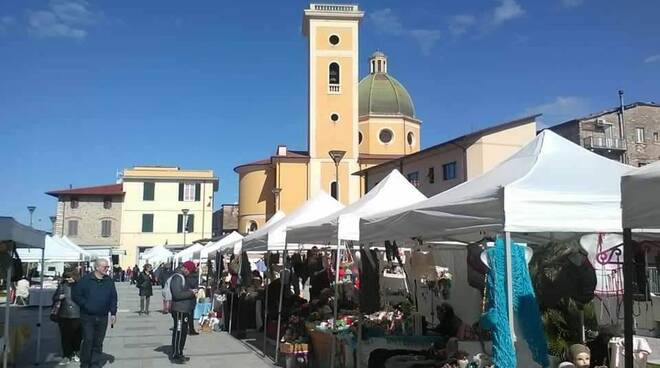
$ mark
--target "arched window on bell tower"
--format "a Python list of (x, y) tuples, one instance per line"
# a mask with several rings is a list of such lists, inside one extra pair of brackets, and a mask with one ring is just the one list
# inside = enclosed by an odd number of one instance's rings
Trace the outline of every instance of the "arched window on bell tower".
[(334, 85), (339, 85), (340, 83), (340, 68), (338, 63), (334, 62), (331, 62), (329, 66), (329, 84)]

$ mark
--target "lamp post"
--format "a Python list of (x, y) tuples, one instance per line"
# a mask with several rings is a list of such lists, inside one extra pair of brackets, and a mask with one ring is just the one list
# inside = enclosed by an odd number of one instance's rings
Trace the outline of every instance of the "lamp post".
[(29, 212), (30, 217), (29, 224), (31, 228), (33, 225), (33, 214), (36, 209), (36, 206), (27, 206), (27, 208)]
[[(341, 246), (341, 241), (338, 236), (337, 242), (336, 255), (335, 282), (334, 289), (334, 294), (335, 300), (334, 305), (332, 329), (333, 337), (331, 347), (331, 352), (330, 367), (335, 368), (335, 356), (336, 350), (338, 307), (339, 297), (338, 290), (339, 274)], [(329, 155), (335, 164), (335, 188), (336, 200), (340, 199), (339, 190), (339, 172), (338, 168), (341, 161), (346, 153), (346, 151), (336, 150), (329, 151)]]
[(55, 229), (56, 221), (57, 217), (55, 216), (49, 216), (50, 222), (51, 220), (52, 228), (52, 234), (55, 235)]
[(186, 208), (182, 209), (183, 217), (183, 243), (185, 249), (186, 243), (187, 223), (187, 215), (189, 211), (189, 209), (184, 209)]
[(336, 197), (335, 199), (339, 200), (340, 197), (339, 192), (338, 170), (340, 162), (343, 158), (346, 153), (346, 151), (338, 150), (331, 150), (330, 152), (329, 150), (329, 155), (335, 164), (335, 191)]
[(275, 207), (276, 213), (279, 209), (279, 196), (282, 190), (281, 188), (274, 188), (273, 187), (272, 192), (274, 196), (275, 203)]

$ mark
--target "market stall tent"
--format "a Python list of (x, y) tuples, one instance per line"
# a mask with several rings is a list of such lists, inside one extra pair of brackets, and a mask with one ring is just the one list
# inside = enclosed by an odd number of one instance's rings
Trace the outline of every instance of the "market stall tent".
[(144, 252), (141, 256), (142, 259), (152, 264), (160, 263), (165, 262), (173, 257), (173, 253), (167, 249), (163, 245), (159, 245), (148, 250)]
[(200, 255), (201, 259), (207, 259), (210, 257), (214, 256), (216, 252), (223, 252), (231, 249), (233, 250), (235, 244), (242, 239), (244, 239), (242, 235), (235, 231), (214, 242), (209, 244), (201, 250)]
[(258, 237), (268, 234), (269, 229), (275, 224), (281, 220), (286, 216), (282, 210), (278, 210), (275, 214), (273, 214), (269, 220), (265, 223), (263, 227), (249, 234), (245, 237), (237, 241), (234, 247), (234, 254), (239, 255), (243, 250), (243, 245), (248, 238), (252, 239)]
[[(634, 320), (633, 315), (633, 283), (634, 265), (632, 257), (625, 256), (634, 253), (633, 244), (633, 230), (639, 235), (657, 237), (660, 226), (660, 161), (637, 169), (631, 170), (621, 177), (621, 191), (622, 225), (624, 229), (624, 263), (623, 267), (624, 279), (624, 351), (633, 351)], [(625, 361), (625, 367), (633, 367), (633, 354), (626, 354)]]
[(366, 217), (366, 224), (362, 226), (363, 239), (380, 240), (419, 237), (425, 240), (457, 240), (478, 241), (487, 233), (507, 232), (542, 235), (552, 233), (555, 237), (563, 234), (605, 232), (621, 232), (621, 217), (619, 180), (631, 167), (593, 153), (548, 130), (544, 130), (532, 141), (499, 165), (482, 175), (423, 201), (396, 211), (386, 212)]
[[(315, 220), (323, 217), (327, 214), (336, 212), (345, 207), (335, 199), (323, 191), (320, 191), (291, 213), (272, 225), (267, 227), (248, 236), (243, 239), (243, 250), (248, 251), (273, 251), (284, 250), (288, 241), (287, 236), (287, 228), (306, 222)], [(326, 244), (330, 241), (324, 241), (314, 244)], [(296, 243), (302, 244), (305, 242), (297, 242)]]
[[(87, 252), (81, 252), (73, 248), (61, 238), (54, 236), (46, 235), (44, 244), (45, 244), (43, 257), (45, 263), (64, 262), (81, 262), (86, 260), (89, 258), (84, 254)], [(25, 248), (17, 250), (22, 262), (40, 262), (42, 257), (42, 250), (31, 248)]]
[(360, 225), (362, 217), (397, 209), (422, 201), (427, 198), (395, 169), (366, 194), (355, 202), (341, 209), (319, 219), (307, 218), (307, 222), (297, 225), (291, 223), (287, 224), (286, 239), (288, 243), (301, 243), (322, 244), (330, 242), (334, 242), (338, 239), (360, 240)]
[(66, 244), (77, 251), (85, 256), (87, 260), (91, 260), (94, 256), (89, 252), (78, 245), (70, 239), (65, 235), (59, 238)]
[[(199, 259), (199, 252), (204, 248), (204, 244), (200, 243), (196, 243), (192, 245), (175, 254), (174, 255), (174, 259), (176, 263), (184, 262), (185, 261), (195, 259)], [(197, 253), (197, 256), (194, 254)]]
[[(46, 233), (20, 223), (10, 217), (0, 217), (0, 242), (5, 241), (13, 241), (18, 249), (42, 249), (41, 265), (43, 270), (43, 250), (45, 246), (45, 239)], [(2, 339), (0, 339), (0, 344), (3, 349), (3, 368), (6, 368), (8, 364), (8, 355), (11, 348), (8, 344), (6, 338), (9, 334), (10, 312), (11, 308), (8, 299), (5, 304), (4, 327), (4, 331)], [(42, 312), (42, 303), (39, 302), (37, 324), (37, 343), (35, 360), (35, 364), (39, 363), (40, 350), (41, 346), (41, 329), (43, 313)], [(8, 266), (5, 274), (6, 280), (11, 280), (12, 276), (12, 267)], [(6, 295), (9, 295), (9, 288), (11, 283), (7, 281), (7, 286)], [(41, 274), (41, 287), (43, 290), (43, 271)]]

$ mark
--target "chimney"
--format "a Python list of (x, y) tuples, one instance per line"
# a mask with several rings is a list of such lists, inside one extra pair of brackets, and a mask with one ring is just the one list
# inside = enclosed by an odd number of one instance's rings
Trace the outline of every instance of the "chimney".
[(286, 156), (287, 154), (287, 146), (285, 145), (278, 145), (277, 148), (277, 156)]

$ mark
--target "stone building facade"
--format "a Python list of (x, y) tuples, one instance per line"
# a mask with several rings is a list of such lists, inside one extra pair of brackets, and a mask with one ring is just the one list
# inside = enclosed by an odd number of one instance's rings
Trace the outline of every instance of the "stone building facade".
[(565, 122), (554, 126), (550, 129), (579, 145), (605, 157), (635, 166), (642, 166), (660, 159), (660, 105), (648, 102), (636, 102), (624, 106), (623, 125), (620, 118), (620, 108), (614, 108)]
[(58, 198), (56, 218), (54, 225), (54, 234), (68, 237), (77, 244), (86, 247), (102, 246), (107, 247), (118, 247), (120, 239), (122, 206), (124, 193), (121, 184), (115, 184), (94, 187), (76, 188), (48, 192), (47, 194)]

